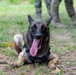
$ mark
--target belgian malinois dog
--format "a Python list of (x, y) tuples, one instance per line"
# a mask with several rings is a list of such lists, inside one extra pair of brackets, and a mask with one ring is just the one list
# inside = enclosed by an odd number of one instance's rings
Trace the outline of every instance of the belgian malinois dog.
[[(48, 66), (51, 68), (55, 67), (56, 62), (57, 64), (58, 58), (55, 54), (54, 54), (50, 52), (50, 48), (49, 44), (50, 40), (50, 36), (49, 25), (52, 19), (53, 18), (49, 18), (45, 23), (40, 21), (37, 21), (33, 20), (33, 19), (29, 14), (28, 18), (29, 24), (30, 24), (27, 32), (26, 35), (24, 35), (18, 34), (14, 36), (14, 45), (15, 51), (19, 56), (19, 60), (14, 64), (16, 65), (20, 65), (22, 63), (26, 63), (24, 62), (32, 64), (30, 63), (48, 63)], [(24, 44), (22, 47), (22, 42), (24, 42)]]
[(37, 63), (47, 63), (50, 68), (54, 68), (56, 63), (57, 63), (58, 59), (58, 57), (54, 54), (51, 52), (50, 51), (50, 45), (49, 47), (50, 40), (50, 36), (49, 25), (52, 19), (52, 17), (50, 18), (46, 21), (44, 22), (46, 23), (39, 21), (32, 20), (34, 19), (29, 15), (28, 17), (29, 25), (30, 23), (27, 33), (22, 35), (20, 34), (16, 34), (14, 37), (14, 46), (15, 52), (18, 56), (18, 61), (12, 64), (15, 66), (18, 66), (22, 63), (26, 63), (30, 64)]

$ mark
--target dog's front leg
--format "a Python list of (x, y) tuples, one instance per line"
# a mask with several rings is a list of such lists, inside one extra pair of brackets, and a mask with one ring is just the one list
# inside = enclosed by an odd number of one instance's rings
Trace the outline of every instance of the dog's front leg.
[(25, 59), (23, 58), (20, 59), (19, 58), (17, 62), (13, 62), (15, 63), (11, 65), (14, 67), (19, 67), (21, 64), (22, 66), (25, 61)]
[(54, 65), (58, 62), (58, 58), (57, 55), (56, 55), (52, 53), (49, 55), (49, 60), (50, 60), (48, 64), (49, 68), (55, 68), (56, 66)]
[(24, 51), (20, 52), (20, 53), (18, 57), (18, 61), (17, 62), (13, 62), (15, 63), (13, 65), (12, 63), (13, 67), (16, 67), (24, 64), (25, 60), (24, 56), (23, 58), (24, 54)]
[(58, 67), (57, 68), (55, 64), (58, 62), (58, 58), (57, 55), (51, 53), (49, 57), (50, 60), (48, 64), (49, 68), (51, 68), (56, 69), (49, 73), (52, 74), (56, 74), (61, 72), (61, 71)]

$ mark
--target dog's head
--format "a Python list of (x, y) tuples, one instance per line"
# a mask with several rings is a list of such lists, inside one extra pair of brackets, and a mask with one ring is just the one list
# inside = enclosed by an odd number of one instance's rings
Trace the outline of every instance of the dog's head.
[(38, 51), (38, 47), (40, 43), (41, 45), (42, 41), (43, 43), (45, 38), (47, 36), (49, 36), (49, 25), (52, 19), (53, 18), (49, 18), (45, 23), (40, 21), (37, 21), (33, 20), (33, 19), (29, 14), (28, 19), (30, 24), (29, 29), (30, 36), (32, 37), (33, 42), (30, 50), (30, 54), (33, 56), (37, 56), (36, 55)]

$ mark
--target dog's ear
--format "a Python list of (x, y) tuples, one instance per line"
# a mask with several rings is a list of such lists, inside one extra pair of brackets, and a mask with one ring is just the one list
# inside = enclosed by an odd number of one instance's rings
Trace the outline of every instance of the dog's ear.
[(29, 14), (28, 16), (28, 20), (30, 24), (31, 26), (31, 24), (34, 20), (33, 19)]
[(47, 27), (50, 23), (52, 19), (52, 17), (50, 17), (46, 22)]

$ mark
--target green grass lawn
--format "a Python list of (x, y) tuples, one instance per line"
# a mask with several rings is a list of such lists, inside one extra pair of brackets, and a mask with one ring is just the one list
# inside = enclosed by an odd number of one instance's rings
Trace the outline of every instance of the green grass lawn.
[[(35, 19), (36, 19), (36, 16), (34, 6), (33, 4), (28, 4), (30, 3), (26, 4), (22, 3), (18, 4), (12, 4), (10, 3), (6, 0), (1, 0), (0, 3), (0, 53), (4, 54), (2, 55), (7, 55), (12, 62), (14, 60), (18, 57), (14, 56), (13, 49), (14, 51), (13, 47), (9, 47), (4, 44), (7, 43), (13, 43), (13, 36), (18, 33), (23, 34), (21, 33), (26, 33), (27, 31), (27, 29), (29, 25), (28, 20), (27, 18), (29, 14)], [(69, 27), (67, 29), (61, 28), (54, 28), (52, 24), (50, 24), (50, 28), (51, 36), (50, 40), (51, 40), (50, 42), (51, 50), (56, 53), (57, 53), (58, 56), (60, 60), (62, 55), (63, 56), (65, 52), (70, 51), (76, 50), (76, 28), (70, 28), (71, 22), (71, 21), (66, 11), (64, 4), (64, 3), (63, 1), (60, 5), (60, 16), (61, 22), (67, 26)], [(46, 70), (48, 69), (44, 68), (45, 67), (45, 65), (39, 66), (40, 65), (36, 65), (38, 66), (36, 69), (33, 75), (49, 75), (50, 69)], [(31, 67), (28, 65), (25, 67), (21, 67), (17, 69), (13, 69), (16, 70), (15, 74), (18, 75), (25, 75), (25, 72), (22, 70), (27, 70), (25, 71), (29, 74), (26, 75), (32, 75), (31, 73), (34, 71), (31, 71)], [(42, 9), (44, 9), (42, 10), (46, 12), (43, 12), (42, 17), (43, 15), (43, 21), (45, 21), (48, 17), (49, 19), (49, 15), (47, 14), (47, 10), (45, 4), (44, 4)], [(2, 70), (0, 70), (0, 75), (11, 75), (8, 73), (9, 68), (8, 67), (4, 67), (7, 69), (7, 72), (6, 72)], [(62, 72), (56, 75), (65, 75), (62, 69)], [(74, 0), (74, 7), (76, 7), (76, 0)], [(43, 67), (44, 69), (43, 71)], [(76, 11), (76, 8), (75, 9)], [(12, 73), (12, 70), (11, 71)]]

